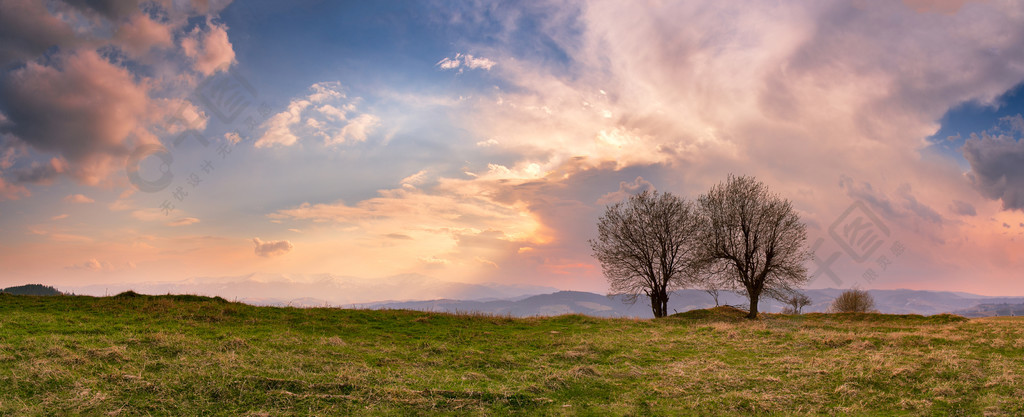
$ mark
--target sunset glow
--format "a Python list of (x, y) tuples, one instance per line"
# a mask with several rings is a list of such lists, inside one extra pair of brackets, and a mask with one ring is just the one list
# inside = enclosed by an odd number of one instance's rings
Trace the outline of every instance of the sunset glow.
[[(645, 189), (668, 191), (691, 200), (732, 173), (754, 176), (795, 204), (816, 247), (811, 288), (924, 289), (1024, 296), (1024, 4), (1011, 1), (628, 2), (604, 1), (517, 3), (380, 2), (154, 1), (102, 9), (57, 1), (1, 0), (0, 16), (0, 287), (38, 282), (81, 294), (175, 282), (217, 296), (227, 281), (299, 283), (334, 277), (391, 285), (396, 278), (605, 292), (608, 286), (588, 245), (603, 207)], [(879, 247), (856, 247), (843, 229), (858, 216), (880, 234)], [(410, 292), (395, 299), (447, 297), (404, 282)], [(375, 301), (378, 294), (337, 294), (335, 299), (347, 302)]]

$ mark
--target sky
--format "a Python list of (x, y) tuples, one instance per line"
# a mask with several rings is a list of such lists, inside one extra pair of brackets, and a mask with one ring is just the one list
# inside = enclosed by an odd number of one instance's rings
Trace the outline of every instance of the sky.
[(792, 203), (809, 229), (811, 288), (919, 289), (1024, 296), (1024, 4), (1012, 1), (562, 1), (558, 2), (446, 1), (403, 2), (156, 0), (0, 0), (0, 286), (40, 283), (75, 289), (181, 282), (210, 284), (241, 281), (305, 282), (311, 279), (357, 279), (364, 283), (437, 282), (535, 287), (603, 292), (608, 288), (588, 243), (604, 206), (651, 188), (693, 199), (731, 174), (754, 176)]

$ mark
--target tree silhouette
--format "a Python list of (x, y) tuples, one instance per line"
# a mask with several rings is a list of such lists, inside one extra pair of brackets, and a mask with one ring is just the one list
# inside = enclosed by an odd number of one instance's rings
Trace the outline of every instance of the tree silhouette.
[(598, 222), (598, 238), (589, 242), (596, 258), (601, 262), (603, 273), (610, 283), (610, 291), (626, 295), (628, 301), (633, 302), (641, 295), (649, 296), (654, 317), (663, 317), (667, 315), (667, 304), (670, 292), (683, 286), (691, 276), (698, 252), (699, 225), (694, 205), (672, 194), (645, 191), (618, 203), (608, 206)]
[(788, 293), (807, 282), (808, 278), (804, 263), (811, 258), (811, 252), (806, 249), (806, 227), (800, 220), (790, 201), (770, 193), (766, 185), (752, 177), (730, 175), (727, 180), (713, 187), (698, 199), (705, 228), (701, 241), (703, 260), (717, 274), (721, 274), (750, 299), (748, 318), (756, 318), (758, 313), (758, 302), (761, 296)]

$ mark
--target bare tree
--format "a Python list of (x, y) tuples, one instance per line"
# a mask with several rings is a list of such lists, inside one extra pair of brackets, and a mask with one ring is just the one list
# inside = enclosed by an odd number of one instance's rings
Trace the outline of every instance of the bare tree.
[(842, 292), (831, 304), (829, 311), (837, 313), (850, 312), (862, 313), (875, 311), (875, 304), (872, 296), (867, 291), (858, 289), (853, 289)]
[(752, 177), (730, 175), (726, 181), (715, 186), (698, 199), (706, 230), (701, 240), (704, 261), (719, 273), (725, 273), (750, 300), (748, 318), (756, 318), (758, 313), (758, 302), (761, 296), (791, 291), (807, 282), (808, 278), (804, 263), (811, 258), (811, 252), (806, 249), (806, 227), (800, 220), (790, 201), (769, 192), (766, 185)]
[(719, 290), (715, 285), (710, 285), (705, 287), (704, 291), (710, 295), (711, 295), (714, 301), (716, 307), (720, 307), (719, 299), (720, 293), (719, 295)]
[(802, 314), (802, 308), (811, 304), (812, 300), (805, 294), (800, 292), (794, 292), (780, 300), (788, 306), (782, 311), (787, 314)]
[(610, 291), (626, 295), (628, 301), (633, 302), (642, 294), (650, 298), (652, 310), (655, 317), (667, 316), (667, 304), (670, 291), (683, 287), (692, 275), (698, 250), (697, 240), (699, 235), (696, 210), (693, 204), (671, 194), (645, 191), (624, 201), (608, 206), (598, 223), (598, 239), (589, 242), (596, 258), (601, 262), (603, 271), (610, 284)]
[[(723, 274), (710, 268), (698, 268), (693, 268), (698, 275), (693, 279), (698, 283), (698, 287), (703, 289), (704, 292), (712, 296), (716, 307), (720, 306), (720, 297), (722, 292), (736, 290), (735, 285)], [(702, 260), (698, 259), (695, 265), (700, 265)]]

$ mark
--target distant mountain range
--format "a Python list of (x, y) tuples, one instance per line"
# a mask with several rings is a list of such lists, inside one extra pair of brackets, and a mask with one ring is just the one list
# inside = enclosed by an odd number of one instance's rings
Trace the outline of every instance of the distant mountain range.
[[(307, 307), (352, 307), (382, 309), (407, 309), (443, 312), (478, 312), (519, 317), (544, 315), (581, 314), (604, 317), (631, 317), (646, 318), (652, 316), (648, 301), (642, 297), (631, 304), (622, 295), (608, 296), (588, 292), (559, 291), (553, 287), (509, 285), (489, 283), (473, 284), (450, 282), (421, 275), (401, 275), (379, 279), (365, 279), (327, 274), (305, 275), (249, 274), (239, 276), (194, 278), (183, 281), (96, 285), (62, 288), (63, 292), (90, 295), (112, 295), (129, 290), (147, 294), (190, 294), (222, 297), (228, 300), (257, 305)], [(991, 297), (959, 292), (904, 290), (869, 290), (881, 313), (929, 315), (951, 313), (974, 317), (997, 315), (1024, 314), (1024, 297)], [(702, 290), (680, 290), (670, 296), (668, 312), (680, 312), (715, 306), (713, 298)], [(803, 291), (812, 299), (812, 304), (804, 308), (804, 312), (824, 312), (843, 289), (812, 289)], [(720, 304), (745, 308), (747, 301), (733, 293), (723, 291), (719, 299)], [(775, 300), (763, 299), (759, 307), (761, 312), (779, 312), (785, 305)]]
[[(404, 309), (444, 312), (479, 312), (520, 317), (526, 316), (568, 314), (573, 313), (604, 317), (631, 317), (648, 318), (652, 316), (649, 302), (640, 298), (634, 304), (627, 303), (623, 296), (606, 296), (586, 292), (563, 291), (550, 294), (538, 295), (515, 300), (503, 300), (483, 301), (444, 299), (440, 300), (372, 303), (360, 307), (373, 308)], [(1003, 303), (1024, 303), (1024, 297), (990, 297), (965, 293), (907, 290), (869, 290), (870, 294), (874, 297), (877, 309), (882, 313), (931, 315), (945, 313), (971, 314), (966, 310), (983, 305)], [(715, 306), (713, 299), (709, 294), (699, 290), (680, 290), (670, 295), (668, 311), (679, 312)], [(812, 304), (804, 308), (804, 312), (825, 312), (834, 298), (844, 291), (839, 289), (813, 289), (804, 291), (812, 300)], [(720, 304), (746, 307), (746, 300), (732, 293), (723, 293), (719, 298)], [(762, 312), (779, 312), (785, 306), (776, 300), (762, 300), (759, 307)], [(982, 308), (975, 316), (992, 315), (984, 312), (995, 310)], [(1020, 305), (1020, 314), (1024, 314), (1024, 305)]]
[(129, 290), (145, 294), (190, 294), (222, 297), (228, 300), (258, 305), (295, 306), (307, 307), (316, 306), (328, 306), (345, 307), (387, 300), (418, 300), (448, 298), (467, 300), (488, 300), (507, 299), (554, 292), (559, 289), (551, 287), (487, 283), (471, 284), (445, 281), (422, 275), (408, 274), (376, 279), (368, 279), (328, 274), (262, 274), (255, 273), (239, 276), (213, 277), (198, 277), (180, 281), (101, 284), (60, 288), (66, 292), (94, 296), (113, 295)]
[(1010, 304), (1012, 303), (983, 303), (967, 309), (959, 310), (953, 313), (966, 317), (982, 317), (1005, 316), (1024, 316), (1024, 303)]

